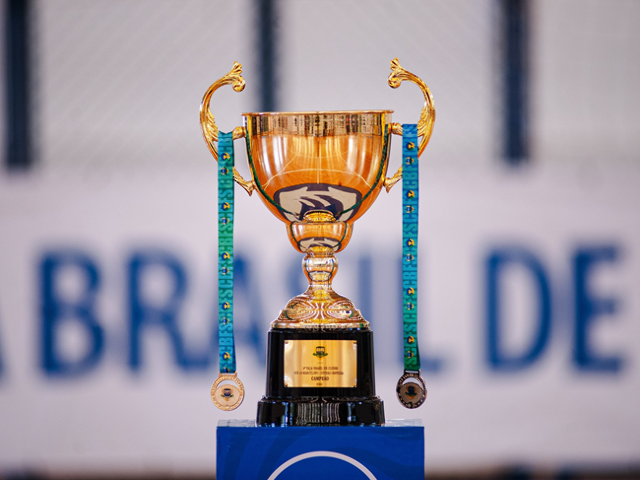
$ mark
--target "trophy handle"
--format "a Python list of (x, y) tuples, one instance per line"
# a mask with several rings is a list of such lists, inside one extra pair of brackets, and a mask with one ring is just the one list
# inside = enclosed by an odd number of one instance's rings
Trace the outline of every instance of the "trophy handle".
[[(232, 85), (234, 91), (241, 92), (245, 87), (245, 81), (242, 75), (242, 66), (239, 62), (234, 62), (232, 69), (225, 75), (216, 81), (209, 87), (204, 96), (200, 108), (200, 123), (205, 141), (213, 157), (218, 161), (218, 152), (215, 143), (218, 139), (218, 134), (219, 130), (215, 122), (215, 118), (210, 109), (210, 101), (213, 94), (217, 89), (224, 85)], [(254, 180), (246, 181), (234, 167), (233, 170), (233, 178), (250, 196), (255, 188)], [(235, 127), (232, 133), (233, 140), (246, 137), (246, 129), (243, 127)]]
[[(417, 152), (419, 157), (430, 140), (435, 120), (435, 107), (433, 97), (429, 88), (419, 77), (401, 67), (398, 58), (391, 60), (391, 68), (392, 72), (388, 78), (388, 85), (393, 88), (398, 88), (403, 81), (407, 80), (416, 84), (421, 89), (425, 100), (417, 126), (418, 136), (422, 138)], [(384, 181), (384, 186), (388, 192), (402, 177), (402, 165), (392, 177), (387, 177)], [(403, 135), (402, 125), (398, 123), (391, 123), (391, 129), (392, 133), (398, 135)]]

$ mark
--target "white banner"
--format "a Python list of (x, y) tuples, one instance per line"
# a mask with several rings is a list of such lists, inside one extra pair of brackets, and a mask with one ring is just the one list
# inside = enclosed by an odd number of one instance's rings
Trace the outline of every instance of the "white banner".
[[(566, 169), (521, 171), (433, 169), (424, 164), (421, 188), (420, 261), (420, 348), (429, 397), (420, 410), (404, 410), (395, 399), (395, 383), (402, 372), (400, 297), (401, 210), (399, 188), (384, 194), (355, 226), (353, 240), (342, 254), (334, 289), (353, 300), (374, 327), (377, 393), (384, 399), (387, 418), (421, 418), (425, 422), (427, 470), (456, 470), (518, 464), (555, 468), (567, 465), (622, 465), (640, 461), (640, 372), (637, 365), (640, 348), (640, 271), (639, 174), (637, 170), (601, 172), (597, 179)], [(257, 401), (264, 392), (267, 329), (287, 300), (304, 289), (301, 258), (288, 243), (284, 224), (268, 213), (258, 198), (237, 191), (236, 328), (239, 373), (247, 390), (242, 408), (229, 414), (216, 410), (209, 398), (209, 387), (217, 373), (215, 169), (198, 172), (110, 178), (4, 178), (0, 184), (0, 470), (35, 468), (54, 471), (141, 471), (214, 472), (215, 466), (215, 427), (220, 418), (254, 418)]]

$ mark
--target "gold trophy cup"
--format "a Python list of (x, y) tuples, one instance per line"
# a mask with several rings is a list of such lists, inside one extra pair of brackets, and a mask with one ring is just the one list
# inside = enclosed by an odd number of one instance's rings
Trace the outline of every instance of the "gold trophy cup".
[[(305, 255), (302, 263), (309, 285), (306, 291), (290, 300), (271, 325), (269, 335), (266, 394), (258, 404), (258, 425), (376, 425), (384, 423), (383, 403), (375, 394), (372, 333), (367, 322), (351, 301), (332, 290), (332, 279), (339, 267), (335, 254), (344, 249), (351, 239), (354, 222), (367, 211), (383, 188), (388, 191), (402, 178), (402, 167), (391, 177), (386, 177), (392, 133), (402, 135), (402, 125), (391, 122), (391, 110), (339, 111), (244, 113), (244, 126), (233, 129), (233, 139), (245, 138), (251, 180), (247, 181), (234, 169), (234, 178), (250, 195), (255, 189), (266, 207), (285, 224), (289, 239), (294, 248)], [(242, 66), (236, 62), (229, 73), (212, 84), (205, 94), (200, 108), (200, 121), (204, 137), (211, 153), (217, 159), (218, 128), (209, 107), (212, 94), (221, 86), (230, 84), (237, 93), (243, 90)], [(435, 109), (430, 91), (423, 81), (400, 66), (398, 59), (391, 61), (390, 87), (396, 88), (406, 79), (420, 86), (425, 101), (418, 126), (418, 135), (422, 137), (418, 152), (422, 153), (430, 138), (435, 118)]]

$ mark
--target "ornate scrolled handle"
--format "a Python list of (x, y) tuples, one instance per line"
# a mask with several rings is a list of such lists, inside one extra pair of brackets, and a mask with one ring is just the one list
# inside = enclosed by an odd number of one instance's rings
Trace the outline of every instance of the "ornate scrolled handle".
[[(391, 68), (392, 72), (388, 78), (388, 83), (391, 88), (398, 88), (405, 79), (416, 84), (422, 91), (425, 100), (417, 126), (418, 136), (422, 138), (418, 150), (419, 157), (430, 140), (435, 120), (435, 107), (433, 97), (430, 90), (424, 81), (412, 73), (404, 69), (400, 64), (397, 57), (391, 61)], [(402, 177), (402, 166), (392, 177), (387, 177), (384, 182), (387, 193)], [(403, 134), (402, 124), (397, 123), (391, 123), (391, 132), (399, 136)]]
[[(245, 81), (242, 75), (242, 66), (239, 62), (234, 62), (232, 69), (224, 76), (217, 80), (209, 87), (204, 96), (200, 108), (200, 122), (204, 138), (209, 150), (217, 162), (218, 158), (218, 153), (216, 145), (219, 130), (215, 122), (215, 118), (210, 109), (210, 101), (213, 94), (217, 89), (225, 85), (232, 85), (234, 91), (241, 92), (245, 87)], [(235, 181), (251, 195), (256, 186), (253, 180), (249, 181), (245, 180), (234, 167), (233, 170), (233, 177)], [(243, 127), (236, 127), (233, 131), (233, 140), (246, 137), (246, 129)]]

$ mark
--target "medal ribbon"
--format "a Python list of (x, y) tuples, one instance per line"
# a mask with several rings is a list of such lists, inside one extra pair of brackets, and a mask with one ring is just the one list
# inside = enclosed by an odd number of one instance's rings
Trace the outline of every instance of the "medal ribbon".
[(403, 171), (402, 175), (403, 215), (403, 255), (402, 266), (404, 353), (404, 372), (418, 372), (420, 368), (420, 362), (417, 333), (418, 289), (418, 229), (419, 195), (419, 174), (417, 124), (403, 124)]
[(218, 148), (219, 154), (218, 165), (218, 282), (219, 322), (219, 373), (236, 373), (236, 364), (233, 325), (233, 246), (234, 202), (234, 182), (233, 177), (234, 153), (232, 133), (225, 133), (219, 132)]

